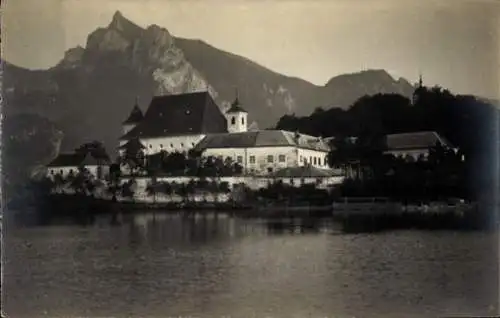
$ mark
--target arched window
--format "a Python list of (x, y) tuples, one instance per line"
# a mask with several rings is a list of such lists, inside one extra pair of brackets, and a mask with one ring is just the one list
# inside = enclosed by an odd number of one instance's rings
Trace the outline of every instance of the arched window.
[(231, 125), (235, 125), (236, 119), (235, 117), (232, 117), (231, 121)]
[(244, 125), (244, 117), (242, 117), (241, 120), (241, 124)]

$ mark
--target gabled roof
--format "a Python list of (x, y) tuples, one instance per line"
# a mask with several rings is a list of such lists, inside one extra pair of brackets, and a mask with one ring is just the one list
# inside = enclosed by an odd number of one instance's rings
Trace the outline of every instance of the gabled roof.
[(207, 136), (203, 139), (195, 146), (194, 150), (198, 151), (202, 151), (206, 149), (223, 148), (240, 148), (263, 147), (290, 146), (297, 146), (301, 148), (323, 151), (329, 151), (329, 147), (319, 138), (302, 134), (297, 134), (292, 132), (280, 130), (262, 130), (260, 131), (250, 131), (238, 133), (213, 134)]
[(142, 112), (136, 103), (133, 108), (127, 119), (122, 123), (124, 124), (136, 124), (142, 121), (144, 116)]
[(389, 151), (394, 150), (426, 149), (433, 147), (439, 142), (446, 147), (452, 147), (452, 145), (443, 137), (434, 131), (424, 131), (420, 132), (404, 133), (397, 134), (393, 134), (387, 135), (387, 147)]
[(133, 138), (129, 140), (126, 143), (121, 146), (119, 146), (119, 149), (131, 149), (129, 148), (136, 149), (146, 149), (145, 145), (143, 145), (139, 139), (140, 138)]
[(241, 112), (248, 113), (241, 105), (238, 98), (237, 97), (233, 103), (232, 103), (230, 108), (225, 112), (227, 113), (236, 113)]
[(49, 167), (60, 167), (73, 166), (77, 166), (82, 162), (84, 158), (81, 154), (73, 153), (63, 153), (58, 155), (55, 159), (48, 164)]
[(76, 167), (82, 165), (86, 166), (91, 165), (107, 164), (111, 162), (108, 157), (104, 158), (96, 158), (90, 154), (74, 153), (61, 153), (52, 161), (46, 166), (51, 167)]
[(94, 165), (98, 165), (104, 162), (101, 161), (107, 161), (106, 159), (102, 159), (100, 160), (96, 158), (90, 154), (87, 154), (83, 156), (83, 159), (80, 164), (84, 166)]
[(152, 100), (149, 107), (144, 116), (143, 120), (133, 129), (121, 138), (121, 140), (129, 140), (135, 137), (146, 138), (194, 134), (222, 133), (227, 131), (227, 123), (224, 116), (208, 92), (196, 92), (191, 93), (161, 96), (155, 96)]
[(339, 175), (332, 169), (320, 169), (309, 165), (307, 166), (293, 167), (289, 167), (281, 169), (277, 171), (273, 174), (274, 177), (285, 178), (292, 178), (296, 177), (305, 178), (312, 178), (331, 177)]

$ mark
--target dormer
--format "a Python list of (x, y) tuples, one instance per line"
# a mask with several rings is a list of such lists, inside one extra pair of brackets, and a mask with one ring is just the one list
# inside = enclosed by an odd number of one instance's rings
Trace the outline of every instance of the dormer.
[(232, 104), (230, 108), (226, 111), (225, 115), (227, 122), (227, 129), (229, 133), (234, 133), (247, 132), (247, 118), (248, 112), (244, 109), (242, 107), (237, 96), (235, 100)]
[(126, 134), (131, 130), (140, 122), (141, 122), (144, 117), (143, 114), (138, 105), (137, 98), (134, 106), (130, 114), (126, 120), (122, 123), (123, 134)]

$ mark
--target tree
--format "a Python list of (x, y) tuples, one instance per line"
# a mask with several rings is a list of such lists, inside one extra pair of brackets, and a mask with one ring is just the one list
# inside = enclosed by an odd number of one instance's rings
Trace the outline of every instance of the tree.
[(97, 141), (93, 141), (91, 142), (82, 144), (82, 145), (75, 149), (75, 153), (79, 153), (83, 155), (87, 155), (89, 154), (93, 157), (97, 159), (100, 159), (107, 160), (109, 157), (104, 146), (101, 142)]
[(56, 192), (61, 192), (62, 189), (61, 189), (66, 183), (66, 181), (62, 175), (63, 174), (58, 173), (54, 175), (53, 184), (56, 190)]
[(70, 187), (76, 192), (74, 193), (85, 194), (86, 192), (86, 182), (87, 176), (86, 169), (82, 166), (81, 165), (78, 169), (78, 173), (73, 177), (71, 176), (70, 175), (68, 179), (70, 183)]
[(120, 188), (121, 171), (119, 163), (113, 163), (112, 165), (111, 163), (109, 170), (108, 183), (108, 187), (107, 189), (109, 193), (112, 197), (112, 200), (116, 200), (116, 196)]
[(187, 185), (183, 183), (182, 183), (178, 185), (177, 192), (182, 198), (183, 202), (186, 202), (188, 198), (189, 193), (188, 190)]
[(133, 188), (136, 183), (134, 179), (130, 179), (130, 180), (124, 183), (121, 187), (121, 195), (126, 198), (130, 198), (133, 199), (134, 197), (135, 192)]
[(192, 195), (196, 193), (196, 181), (194, 179), (190, 179), (188, 183), (186, 185), (186, 194), (189, 198), (189, 195)]
[(152, 182), (147, 185), (146, 189), (145, 189), (148, 196), (152, 196), (153, 198), (153, 202), (156, 203), (156, 199), (157, 189), (158, 185), (155, 178), (153, 178)]
[(174, 185), (176, 184), (171, 184), (167, 182), (161, 182), (159, 186), (159, 191), (165, 195), (168, 196), (172, 196), (172, 195), (174, 192)]
[(357, 141), (344, 136), (338, 136), (332, 141), (333, 149), (329, 153), (327, 158), (330, 166), (341, 166), (344, 171), (348, 177), (352, 176), (353, 164), (359, 160), (360, 156), (360, 150), (358, 146)]
[(163, 163), (162, 170), (170, 174), (180, 174), (184, 175), (186, 171), (187, 165), (187, 159), (185, 154), (178, 152), (174, 152), (172, 153), (168, 153)]
[(226, 181), (219, 183), (219, 190), (223, 193), (229, 193), (231, 191), (230, 188), (229, 183)]
[(144, 147), (139, 139), (132, 139), (126, 144), (125, 148), (122, 153), (119, 160), (120, 162), (120, 166), (126, 166), (129, 168), (132, 175), (136, 175), (140, 170), (144, 170), (146, 167), (146, 163), (145, 161), (146, 157), (144, 151)]

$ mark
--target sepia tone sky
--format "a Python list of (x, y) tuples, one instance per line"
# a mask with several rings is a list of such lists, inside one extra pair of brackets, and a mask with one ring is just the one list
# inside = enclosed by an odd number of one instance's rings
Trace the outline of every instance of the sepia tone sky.
[(79, 45), (85, 46), (87, 35), (98, 27), (108, 25), (115, 11), (120, 10), (124, 16), (142, 26), (156, 24), (166, 28), (175, 36), (201, 39), (218, 48), (247, 57), (264, 66), (281, 73), (302, 78), (322, 86), (333, 76), (369, 68), (386, 69), (395, 77), (404, 77), (414, 83), (421, 71), (426, 85), (440, 84), (456, 93), (472, 93), (487, 97), (499, 98), (500, 44), (500, 2), (484, 0), (311, 0), (307, 1), (291, 0), (4, 0), (2, 27), (3, 56), (11, 63), (33, 69), (47, 68), (56, 64), (62, 57), (66, 49)]

